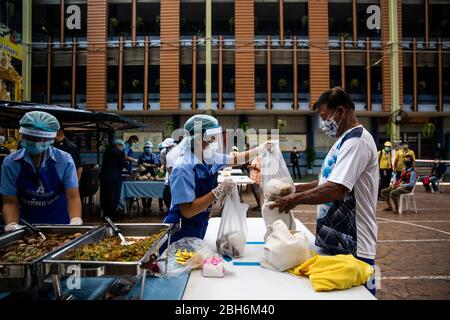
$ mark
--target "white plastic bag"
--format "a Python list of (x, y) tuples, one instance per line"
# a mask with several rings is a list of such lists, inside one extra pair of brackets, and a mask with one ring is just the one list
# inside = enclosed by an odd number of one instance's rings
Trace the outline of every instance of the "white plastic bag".
[(270, 233), (266, 240), (264, 248), (264, 257), (260, 262), (262, 267), (282, 272), (300, 265), (310, 258), (309, 241), (305, 233), (299, 231), (292, 233), (282, 221), (278, 220), (269, 226)]
[(236, 185), (231, 193), (226, 195), (220, 224), (216, 242), (217, 251), (224, 256), (233, 257), (242, 257), (244, 253), (248, 230), (247, 228), (246, 217), (249, 205), (241, 203), (237, 187)]
[[(267, 227), (277, 220), (282, 220), (290, 231), (295, 229), (295, 222), (292, 212), (284, 213), (280, 213), (278, 208), (270, 209), (269, 207), (270, 203), (280, 197), (295, 193), (295, 187), (294, 183), (283, 157), (277, 141), (271, 143), (271, 151), (264, 152), (262, 156), (261, 169), (264, 198), (264, 202), (262, 206), (262, 216)], [(270, 231), (267, 231), (265, 237), (266, 239)]]

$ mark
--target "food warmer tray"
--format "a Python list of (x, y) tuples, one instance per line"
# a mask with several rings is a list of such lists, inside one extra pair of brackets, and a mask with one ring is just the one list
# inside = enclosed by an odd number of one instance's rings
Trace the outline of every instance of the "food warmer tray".
[[(86, 237), (99, 226), (90, 226), (86, 225), (82, 226), (62, 225), (34, 225), (38, 228), (45, 234), (59, 234), (63, 235), (67, 234), (82, 233), (80, 237), (76, 238), (46, 254), (29, 262), (0, 262), (0, 292), (4, 291), (13, 292), (26, 291), (34, 287), (40, 288), (44, 283), (46, 276), (42, 267), (42, 262), (45, 258), (58, 251), (65, 248)], [(31, 234), (31, 230), (23, 228), (18, 230), (0, 235), (0, 248), (3, 248)]]
[[(158, 232), (164, 230), (162, 234), (139, 260), (132, 262), (104, 261), (93, 261), (65, 260), (64, 258), (70, 250), (79, 248), (84, 245), (94, 243), (100, 241), (108, 236), (116, 236), (111, 227), (107, 226), (97, 229), (88, 236), (50, 255), (43, 261), (46, 274), (51, 274), (54, 288), (57, 299), (63, 299), (61, 292), (61, 278), (70, 276), (87, 277), (141, 277), (142, 284), (145, 284), (146, 273), (149, 268), (159, 258), (159, 248), (167, 241), (170, 246), (170, 236), (178, 230), (180, 224), (146, 223), (117, 223), (116, 225), (121, 231), (124, 237), (142, 237), (149, 236)], [(167, 271), (167, 259), (166, 262), (166, 269)]]

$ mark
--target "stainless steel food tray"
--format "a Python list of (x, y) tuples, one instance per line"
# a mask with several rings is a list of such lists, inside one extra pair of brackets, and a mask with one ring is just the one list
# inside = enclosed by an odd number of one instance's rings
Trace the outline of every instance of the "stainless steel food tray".
[[(72, 240), (58, 248), (34, 260), (35, 261), (17, 263), (5, 262), (0, 261), (0, 292), (5, 291), (13, 292), (30, 290), (29, 289), (34, 286), (41, 286), (46, 276), (43, 271), (41, 262), (48, 256), (66, 247), (70, 246), (77, 241), (81, 240), (91, 232), (98, 228), (98, 226), (89, 226), (53, 225), (35, 225), (46, 234), (67, 234), (82, 233), (83, 235), (78, 238)], [(23, 238), (32, 232), (23, 227), (22, 229), (0, 235), (0, 248), (3, 248)]]
[(105, 227), (97, 229), (86, 237), (46, 257), (43, 262), (46, 274), (53, 274), (59, 277), (75, 276), (84, 277), (126, 277), (141, 276), (148, 265), (155, 261), (159, 256), (159, 249), (165, 242), (169, 240), (170, 235), (176, 230), (177, 226), (172, 224), (150, 223), (116, 223), (117, 226), (125, 237), (142, 237), (149, 236), (158, 232), (162, 229), (164, 232), (158, 240), (156, 240), (143, 257), (136, 261), (132, 262), (102, 261), (91, 261), (65, 260), (64, 258), (70, 250), (79, 248), (83, 245), (98, 242), (108, 236), (116, 236), (110, 227)]

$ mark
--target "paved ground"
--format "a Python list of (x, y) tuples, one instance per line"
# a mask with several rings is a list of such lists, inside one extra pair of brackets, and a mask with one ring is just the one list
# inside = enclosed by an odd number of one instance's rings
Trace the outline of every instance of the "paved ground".
[[(380, 269), (381, 277), (381, 287), (378, 291), (377, 298), (382, 299), (450, 299), (450, 186), (446, 186), (446, 193), (436, 194), (430, 194), (423, 192), (419, 186), (416, 192), (418, 214), (404, 212), (402, 216), (380, 211), (386, 206), (383, 202), (379, 202), (377, 210), (378, 232), (378, 249), (376, 262)], [(295, 216), (315, 234), (315, 206), (298, 206), (295, 211)], [(155, 222), (162, 221), (162, 216), (155, 215), (134, 217), (132, 222)], [(252, 207), (256, 204), (251, 194), (244, 194), (244, 201)], [(260, 212), (251, 211), (248, 216), (260, 216)], [(158, 203), (154, 200), (154, 206)]]

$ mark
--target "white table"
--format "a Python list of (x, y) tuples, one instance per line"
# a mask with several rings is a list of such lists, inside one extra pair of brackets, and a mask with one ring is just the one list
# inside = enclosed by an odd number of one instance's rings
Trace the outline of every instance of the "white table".
[[(263, 238), (265, 231), (265, 226), (262, 218), (247, 218), (248, 232), (246, 251), (243, 258), (232, 260), (242, 265), (235, 265), (233, 273), (227, 275), (223, 278), (204, 278), (199, 270), (192, 271), (184, 293), (183, 299), (190, 300), (260, 300), (265, 299), (274, 300), (375, 300), (373, 296), (365, 287), (361, 286), (345, 290), (339, 290), (327, 292), (315, 292), (307, 277), (299, 277), (286, 273), (277, 272), (255, 265), (263, 256)], [(210, 248), (216, 251), (215, 243), (218, 229), (220, 222), (220, 218), (211, 218), (204, 241)], [(310, 240), (310, 249), (321, 252), (314, 244), (314, 237), (305, 226), (296, 219), (297, 229), (305, 232)]]
[(224, 181), (226, 179), (230, 179), (234, 182), (239, 185), (248, 184), (252, 184), (255, 182), (247, 176), (246, 175), (236, 176), (227, 176), (219, 175), (218, 178), (218, 183), (220, 183)]
[(226, 172), (230, 172), (231, 175), (243, 175), (243, 173), (242, 169), (224, 169), (223, 171), (219, 171), (219, 173)]

